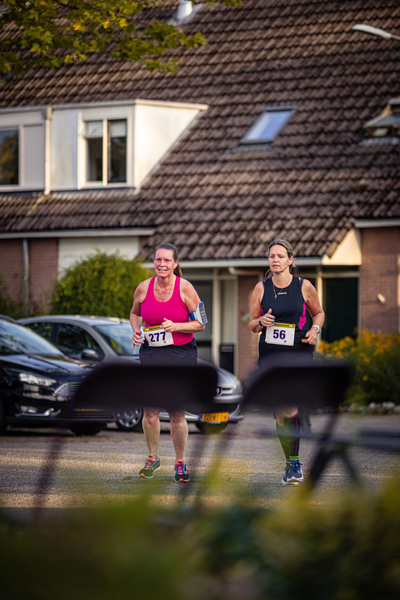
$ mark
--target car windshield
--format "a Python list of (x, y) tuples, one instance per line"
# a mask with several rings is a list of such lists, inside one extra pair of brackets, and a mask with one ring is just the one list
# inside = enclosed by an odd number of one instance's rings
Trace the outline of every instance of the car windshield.
[(120, 322), (122, 323), (114, 323), (101, 325), (97, 325), (93, 328), (101, 334), (106, 341), (116, 353), (118, 356), (128, 356), (137, 355), (139, 351), (138, 347), (135, 346), (134, 350), (132, 350), (132, 329), (130, 323)]
[(52, 355), (63, 356), (62, 352), (49, 342), (26, 327), (0, 319), (0, 355), (26, 354), (41, 355)]

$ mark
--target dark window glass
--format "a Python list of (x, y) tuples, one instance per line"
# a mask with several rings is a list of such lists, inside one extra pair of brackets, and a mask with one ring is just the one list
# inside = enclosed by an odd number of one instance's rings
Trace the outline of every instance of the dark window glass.
[(14, 324), (6, 321), (0, 320), (0, 355), (23, 354), (41, 355), (50, 356), (54, 355), (61, 356), (62, 354), (57, 348), (28, 328), (21, 325)]
[(118, 355), (122, 356), (126, 355), (130, 356), (138, 354), (138, 348), (136, 345), (132, 351), (132, 329), (130, 323), (120, 323), (116, 324), (111, 324), (95, 326), (94, 328), (102, 335), (105, 340)]
[(51, 323), (39, 322), (35, 323), (29, 324), (26, 326), (28, 327), (34, 331), (34, 332), (50, 341), (53, 328), (53, 324)]
[(86, 151), (87, 155), (86, 159), (87, 163), (86, 168), (87, 169), (86, 176), (87, 181), (91, 182), (94, 181), (103, 181), (103, 121), (91, 121), (85, 122)]
[(324, 284), (325, 309), (326, 319), (322, 331), (322, 339), (330, 343), (336, 340), (341, 339), (347, 336), (356, 337), (356, 333), (358, 318), (358, 278), (335, 278), (333, 279), (325, 279)]
[(126, 168), (127, 148), (126, 125), (126, 120), (119, 121), (108, 121), (108, 131), (109, 135), (108, 140), (108, 182), (126, 182)]
[(11, 130), (0, 130), (0, 185), (17, 185), (19, 182), (19, 150), (18, 129), (13, 129)]
[(90, 334), (80, 327), (70, 324), (60, 324), (57, 342), (57, 346), (66, 354), (76, 359), (80, 360), (82, 355), (83, 350), (90, 349), (95, 350), (102, 357), (103, 353), (95, 339)]
[(88, 155), (87, 166), (87, 181), (102, 181), (103, 161), (103, 142), (102, 137), (98, 139), (87, 139), (87, 151)]

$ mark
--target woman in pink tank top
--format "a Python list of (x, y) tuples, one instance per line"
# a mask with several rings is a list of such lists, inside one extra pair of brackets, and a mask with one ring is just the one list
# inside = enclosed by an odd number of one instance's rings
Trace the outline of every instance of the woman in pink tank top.
[[(156, 276), (139, 284), (135, 292), (133, 305), (130, 316), (133, 333), (132, 340), (134, 345), (140, 346), (140, 360), (142, 365), (158, 365), (162, 364), (197, 365), (197, 348), (193, 334), (204, 330), (205, 326), (192, 316), (201, 300), (190, 282), (181, 277), (182, 273), (178, 263), (177, 249), (172, 244), (164, 243), (156, 247), (154, 258)], [(140, 477), (151, 478), (156, 470), (160, 469), (160, 460), (157, 453), (160, 433), (159, 408), (144, 408), (143, 427), (149, 453), (144, 468), (139, 471)], [(176, 455), (175, 468), (175, 482), (186, 482), (190, 480), (184, 459), (184, 455), (188, 436), (188, 429), (184, 411), (170, 413), (171, 434)], [(145, 324), (144, 341), (141, 329), (143, 319)]]

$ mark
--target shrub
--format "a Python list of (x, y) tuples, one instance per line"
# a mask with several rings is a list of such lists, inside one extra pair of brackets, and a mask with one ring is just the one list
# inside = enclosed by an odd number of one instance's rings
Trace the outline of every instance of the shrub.
[(348, 360), (353, 369), (354, 377), (354, 383), (349, 393), (348, 402), (354, 402), (361, 404), (392, 402), (400, 405), (400, 334), (384, 334), (380, 332), (376, 334), (364, 329), (359, 334), (356, 339), (348, 337), (331, 343), (321, 342), (318, 346), (318, 351), (328, 357), (343, 358)]
[(118, 251), (111, 255), (96, 249), (95, 253), (84, 259), (75, 263), (66, 270), (56, 287), (52, 301), (52, 314), (76, 314), (114, 316), (128, 318), (133, 302), (134, 292), (139, 283), (150, 276), (150, 272), (142, 267), (141, 260), (137, 258), (130, 260), (122, 257)]
[(3, 597), (9, 600), (71, 600), (130, 600), (134, 598), (153, 600), (284, 600), (293, 597), (299, 600), (397, 600), (400, 596), (400, 485), (394, 481), (377, 493), (365, 490), (339, 496), (324, 503), (314, 503), (301, 493), (269, 510), (265, 510), (241, 503), (229, 506), (207, 509), (200, 504), (195, 510), (161, 509), (156, 500), (147, 496), (121, 506), (104, 509), (75, 509), (44, 520), (31, 523), (10, 521), (0, 513), (0, 569)]

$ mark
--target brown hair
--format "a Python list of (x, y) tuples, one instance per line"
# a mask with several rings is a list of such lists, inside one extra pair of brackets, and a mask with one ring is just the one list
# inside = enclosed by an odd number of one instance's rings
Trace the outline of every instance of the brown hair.
[[(157, 250), (162, 249), (168, 250), (172, 252), (173, 253), (173, 257), (175, 262), (178, 261), (178, 251), (176, 247), (172, 244), (170, 243), (161, 243), (155, 248), (154, 255), (154, 259), (155, 259), (157, 251)], [(182, 271), (180, 266), (179, 264), (175, 267), (174, 272), (174, 274), (179, 277), (182, 277)]]
[[(276, 245), (279, 245), (285, 248), (287, 252), (289, 258), (295, 257), (294, 256), (294, 254), (293, 249), (290, 243), (286, 240), (279, 238), (277, 238), (270, 243), (268, 247), (267, 257), (269, 258), (271, 248)], [(294, 267), (296, 266), (293, 261), (289, 268), (291, 274), (292, 272)], [(269, 268), (268, 270), (265, 274), (265, 275), (266, 280), (271, 272)]]

